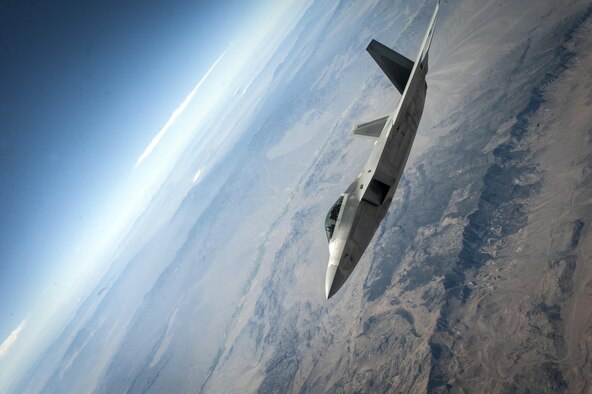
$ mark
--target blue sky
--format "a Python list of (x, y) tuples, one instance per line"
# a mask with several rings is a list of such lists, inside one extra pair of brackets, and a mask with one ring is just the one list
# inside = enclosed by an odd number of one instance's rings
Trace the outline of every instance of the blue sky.
[(6, 338), (26, 320), (37, 303), (53, 288), (64, 290), (68, 281), (68, 270), (80, 263), (79, 249), (110, 229), (110, 218), (119, 214), (113, 208), (125, 206), (128, 194), (138, 192), (135, 201), (141, 201), (143, 188), (149, 183), (154, 164), (146, 163), (144, 170), (134, 168), (145, 149), (195, 87), (231, 44), (252, 34), (253, 27), (270, 22), (270, 3), (236, 0), (215, 2), (167, 1), (3, 2), (0, 9), (0, 119), (2, 123), (0, 135), (0, 279), (0, 342)]

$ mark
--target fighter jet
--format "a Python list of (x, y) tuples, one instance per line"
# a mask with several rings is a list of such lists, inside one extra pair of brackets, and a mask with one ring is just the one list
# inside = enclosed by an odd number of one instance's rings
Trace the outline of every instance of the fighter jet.
[(360, 173), (330, 209), (325, 219), (325, 228), (329, 244), (330, 257), (327, 269), (325, 289), (327, 299), (333, 296), (343, 285), (358, 263), (389, 208), (409, 155), (423, 111), (427, 89), (426, 77), (428, 70), (428, 53), (436, 22), (439, 5), (438, 1), (418, 55), (415, 62), (374, 40), (368, 45), (367, 50), (382, 70), (402, 95), (395, 110), (391, 115), (358, 125), (352, 131), (353, 135), (375, 139), (375, 145), (371, 155)]

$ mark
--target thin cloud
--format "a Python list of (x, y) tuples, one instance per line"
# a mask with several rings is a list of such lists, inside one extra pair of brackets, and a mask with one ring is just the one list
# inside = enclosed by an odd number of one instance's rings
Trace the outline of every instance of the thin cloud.
[(135, 169), (142, 161), (148, 157), (177, 118), (181, 115), (193, 98), (201, 86), (207, 78), (224, 56), (228, 49), (227, 48), (212, 65), (205, 74), (180, 105), (173, 113), (164, 125), (139, 157), (134, 166)]
[(192, 180), (192, 183), (196, 183), (197, 181), (201, 176), (203, 172), (203, 168), (200, 168), (195, 174)]
[(26, 324), (26, 318), (12, 331), (0, 346), (0, 360), (4, 357), (17, 340), (21, 332)]

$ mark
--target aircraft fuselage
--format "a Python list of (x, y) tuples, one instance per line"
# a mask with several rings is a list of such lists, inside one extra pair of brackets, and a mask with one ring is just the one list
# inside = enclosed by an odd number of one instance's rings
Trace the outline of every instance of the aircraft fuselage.
[(407, 162), (423, 111), (427, 89), (425, 78), (428, 70), (428, 50), (437, 12), (437, 7), (417, 60), (413, 65), (397, 108), (388, 118), (376, 140), (374, 149), (355, 181), (350, 184), (328, 215), (329, 226), (328, 231), (330, 256), (326, 278), (326, 295), (329, 299), (339, 290), (355, 268), (373, 237), (378, 227), (388, 210)]

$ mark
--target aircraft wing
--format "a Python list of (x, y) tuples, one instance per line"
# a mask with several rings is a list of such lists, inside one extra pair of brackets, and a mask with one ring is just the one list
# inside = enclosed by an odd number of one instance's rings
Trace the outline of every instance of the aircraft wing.
[(420, 51), (421, 54), (419, 60), (421, 65), (424, 65), (427, 59), (429, 50), (433, 36), (436, 24), (438, 14), (439, 10), (439, 5), (440, 1), (438, 0), (428, 29), (425, 37)]

